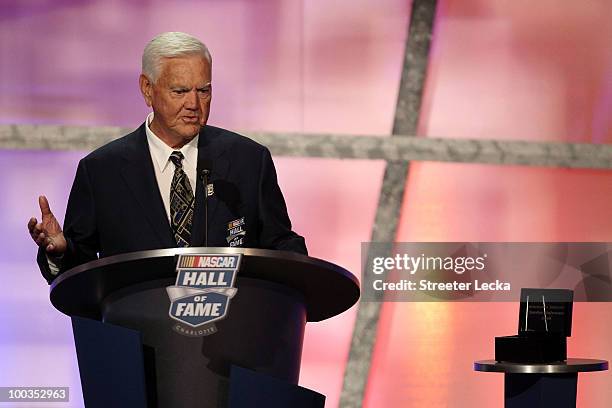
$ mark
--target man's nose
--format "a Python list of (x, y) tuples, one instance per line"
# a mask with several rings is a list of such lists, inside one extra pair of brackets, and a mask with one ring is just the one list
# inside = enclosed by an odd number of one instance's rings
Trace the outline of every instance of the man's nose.
[(187, 93), (186, 93), (184, 105), (186, 109), (196, 110), (198, 106), (197, 99), (198, 99), (198, 95), (197, 90), (193, 90)]

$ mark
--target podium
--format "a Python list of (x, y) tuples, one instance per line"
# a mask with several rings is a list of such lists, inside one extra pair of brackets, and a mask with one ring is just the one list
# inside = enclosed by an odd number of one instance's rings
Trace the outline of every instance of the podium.
[(501, 362), (494, 360), (482, 360), (474, 362), (474, 370), (485, 372), (499, 372), (504, 373), (504, 408), (545, 408), (549, 407), (562, 408), (576, 408), (578, 373), (587, 372), (604, 371), (608, 369), (608, 360), (570, 358), (565, 361), (561, 361), (549, 363), (529, 363)]
[[(92, 261), (65, 272), (52, 282), (50, 294), (51, 303), (61, 312), (71, 316), (84, 398), (86, 407), (224, 407), (267, 406), (318, 407), (324, 405), (324, 396), (298, 385), (302, 346), (306, 322), (320, 321), (344, 312), (357, 302), (360, 293), (357, 279), (345, 269), (325, 261), (290, 252), (244, 248), (173, 248), (123, 254)], [(166, 288), (175, 284), (177, 256), (190, 254), (243, 254), (235, 285), (238, 290), (232, 300), (225, 318), (214, 323), (217, 330), (214, 334), (201, 337), (187, 336), (173, 329), (175, 322), (169, 315), (170, 302)]]

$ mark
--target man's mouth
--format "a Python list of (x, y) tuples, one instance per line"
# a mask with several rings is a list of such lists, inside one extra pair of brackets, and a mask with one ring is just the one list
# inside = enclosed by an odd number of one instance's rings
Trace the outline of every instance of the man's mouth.
[(199, 117), (197, 116), (183, 116), (182, 118), (184, 122), (191, 124), (198, 123), (199, 123)]

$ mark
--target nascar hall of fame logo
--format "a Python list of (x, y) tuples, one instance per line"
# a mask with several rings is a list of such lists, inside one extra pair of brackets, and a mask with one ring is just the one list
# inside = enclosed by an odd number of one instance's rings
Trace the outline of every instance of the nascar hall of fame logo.
[(233, 286), (240, 266), (242, 254), (206, 254), (204, 255), (179, 255), (177, 265), (177, 277), (175, 285), (166, 288), (170, 299), (170, 305), (169, 316), (178, 322), (173, 325), (173, 329), (180, 334), (192, 337), (200, 337), (215, 333), (217, 329), (213, 322), (223, 319), (227, 316), (230, 300), (238, 291)]

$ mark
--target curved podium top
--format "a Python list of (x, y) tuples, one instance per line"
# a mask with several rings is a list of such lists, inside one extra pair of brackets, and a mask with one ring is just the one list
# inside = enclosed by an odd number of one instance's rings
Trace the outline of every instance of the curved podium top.
[(260, 279), (281, 284), (296, 290), (304, 296), (308, 321), (320, 321), (334, 316), (350, 308), (359, 298), (360, 289), (357, 278), (346, 270), (329, 262), (299, 254), (284, 251), (244, 248), (224, 248), (205, 247), (201, 248), (174, 248), (142, 251), (117, 255), (99, 259), (80, 265), (65, 272), (52, 282), (50, 290), (50, 300), (58, 310), (68, 315), (99, 319), (101, 315), (100, 305), (106, 297), (116, 291), (136, 284), (163, 279), (176, 279), (176, 255), (185, 254), (243, 254), (242, 262), (238, 276)]
[(569, 358), (565, 361), (548, 363), (525, 363), (503, 362), (492, 360), (480, 360), (474, 362), (474, 370), (486, 372), (501, 372), (509, 374), (564, 374), (582, 372), (604, 371), (608, 369), (608, 361), (595, 359), (573, 358)]

